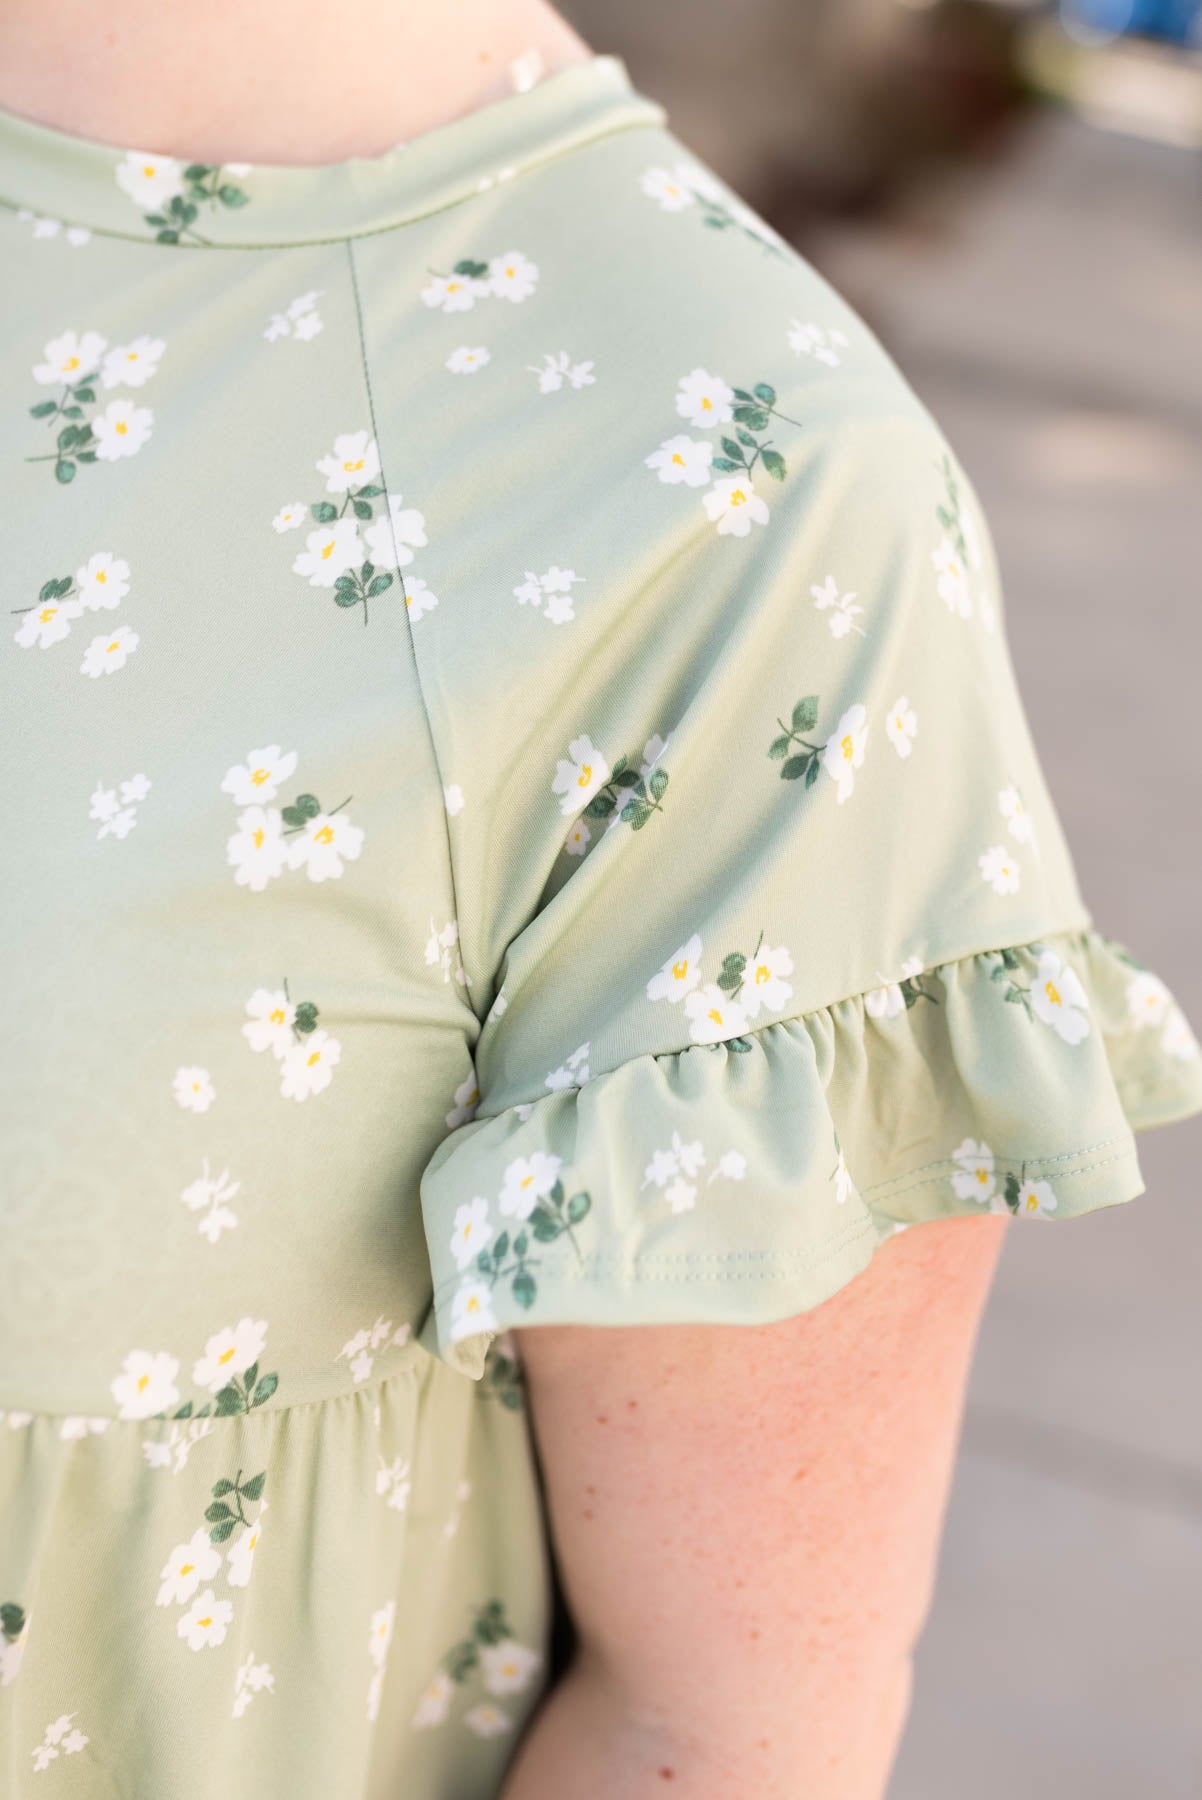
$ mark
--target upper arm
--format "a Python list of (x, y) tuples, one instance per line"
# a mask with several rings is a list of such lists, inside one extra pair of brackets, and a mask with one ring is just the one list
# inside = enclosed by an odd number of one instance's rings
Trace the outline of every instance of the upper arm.
[(750, 1752), (761, 1739), (838, 1745), (854, 1733), (857, 1710), (907, 1654), (925, 1613), (974, 1335), (1005, 1225), (994, 1216), (940, 1223), (895, 1236), (857, 1279), (814, 1310), (764, 1326), (534, 1327), (517, 1332), (556, 1555), (582, 1654), (631, 1713)]

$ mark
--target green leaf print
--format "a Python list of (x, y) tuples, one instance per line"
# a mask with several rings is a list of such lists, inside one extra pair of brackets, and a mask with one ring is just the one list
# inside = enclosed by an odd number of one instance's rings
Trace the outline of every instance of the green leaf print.
[(185, 237), (199, 245), (212, 241), (193, 228), (202, 208), (215, 211), (225, 208), (235, 211), (249, 203), (249, 195), (235, 182), (222, 179), (223, 165), (188, 164), (183, 172), (184, 194), (173, 196), (162, 211), (143, 214), (144, 222), (155, 230), (157, 242), (175, 244)]
[(990, 979), (997, 984), (1005, 984), (1004, 1001), (1021, 1006), (1030, 1020), (1034, 1021), (1034, 1013), (1030, 998), (1030, 986), (1021, 984), (1014, 979), (1014, 972), (1022, 968), (1022, 961), (1015, 949), (1007, 947), (997, 952), (986, 952), (986, 956), (996, 956), (998, 960), (990, 971)]
[(492, 1245), (480, 1251), (476, 1259), (476, 1271), (494, 1288), (498, 1280), (508, 1279), (513, 1299), (525, 1310), (529, 1310), (537, 1296), (537, 1283), (533, 1271), (541, 1259), (527, 1255), (531, 1235), (538, 1244), (550, 1243), (567, 1234), (579, 1260), (584, 1260), (572, 1228), (583, 1220), (591, 1209), (591, 1196), (580, 1190), (567, 1200), (561, 1180), (557, 1180), (547, 1194), (536, 1203), (521, 1231), (512, 1242), (513, 1262), (506, 1266), (506, 1260), (511, 1248), (508, 1231), (502, 1231)]
[(820, 702), (818, 695), (806, 695), (794, 704), (789, 725), (779, 716), (776, 721), (782, 731), (770, 741), (767, 754), (773, 759), (781, 761), (780, 779), (791, 781), (803, 779), (806, 788), (811, 788), (818, 777), (825, 744), (811, 742), (805, 734), (816, 727)]
[(960, 488), (955, 476), (950, 456), (945, 453), (939, 466), (944, 479), (946, 503), (936, 505), (936, 515), (940, 524), (950, 537), (963, 564), (967, 566), (969, 558), (962, 517)]
[(18, 1602), (0, 1602), (0, 1632), (7, 1642), (14, 1641), (24, 1628), (26, 1616), (24, 1609)]
[(209, 1538), (215, 1544), (227, 1541), (239, 1523), (250, 1529), (254, 1521), (246, 1512), (246, 1503), (254, 1505), (260, 1502), (266, 1479), (265, 1470), (243, 1482), (241, 1468), (234, 1478), (222, 1478), (214, 1484), (211, 1490), (214, 1499), (204, 1511), (204, 1519), (211, 1527)]
[(608, 779), (596, 792), (582, 810), (582, 817), (609, 818), (620, 807), (619, 817), (636, 831), (642, 829), (656, 812), (664, 812), (662, 802), (669, 784), (669, 771), (657, 762), (643, 774), (624, 753), (616, 761)]
[[(494, 1337), (490, 1341), (486, 1356), (479, 1390), (481, 1394), (495, 1399), (508, 1410), (521, 1411), (524, 1406), (524, 1378), (520, 1363), (499, 1348), (500, 1338)], [(526, 1245), (525, 1233), (520, 1233), (515, 1242), (515, 1250), (519, 1255), (524, 1253)]]
[(480, 1666), (479, 1648), (491, 1646), (515, 1637), (502, 1602), (493, 1599), (480, 1607), (476, 1612), (469, 1635), (454, 1645), (444, 1654), (440, 1667), (457, 1685), (463, 1685)]

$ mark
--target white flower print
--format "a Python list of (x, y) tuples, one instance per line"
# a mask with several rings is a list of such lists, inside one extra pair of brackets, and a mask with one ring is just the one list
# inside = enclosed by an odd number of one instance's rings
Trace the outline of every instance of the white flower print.
[(842, 1205), (857, 1192), (847, 1164), (845, 1154), (840, 1146), (838, 1150), (837, 1162), (832, 1178), (834, 1182), (836, 1203)]
[(546, 1197), (555, 1185), (563, 1161), (559, 1156), (536, 1150), (528, 1157), (518, 1157), (505, 1167), (502, 1189), (498, 1202), (501, 1212), (509, 1216), (527, 1220), (540, 1200)]
[(540, 393), (545, 394), (560, 390), (566, 382), (573, 390), (595, 384), (594, 365), (592, 361), (572, 362), (568, 352), (562, 351), (556, 353), (544, 353), (543, 365), (527, 365), (528, 370), (536, 374)]
[(404, 595), (408, 616), (411, 621), (417, 620), (435, 608), (439, 603), (437, 596), (431, 591), (423, 578), (410, 575), (404, 578)]
[(139, 636), (129, 626), (117, 626), (112, 632), (93, 638), (86, 651), (80, 669), (82, 673), (94, 678), (121, 670), (140, 642)]
[(493, 1644), (481, 1646), (479, 1656), (483, 1685), (488, 1692), (494, 1694), (522, 1691), (527, 1687), (534, 1672), (540, 1665), (542, 1658), (540, 1653), (523, 1645), (510, 1637)]
[(306, 577), (312, 587), (332, 588), (340, 576), (363, 561), (365, 556), (364, 545), (359, 533), (357, 521), (352, 518), (340, 518), (329, 524), (320, 526), (307, 534), (305, 550), (298, 553), (292, 564), (292, 572)]
[(835, 731), (824, 747), (821, 763), (837, 785), (837, 802), (841, 804), (854, 790), (855, 772), (863, 764), (869, 727), (864, 704), (856, 703), (840, 717)]
[(83, 1750), (90, 1741), (89, 1737), (72, 1723), (77, 1714), (73, 1713), (61, 1716), (45, 1728), (42, 1744), (32, 1750), (34, 1772), (43, 1772), (60, 1754), (73, 1755)]
[(424, 1728), (439, 1725), (445, 1721), (454, 1692), (454, 1684), (447, 1673), (439, 1670), (420, 1697), (411, 1723), (414, 1728)]
[(315, 1028), (298, 1043), (293, 1043), (283, 1055), (281, 1069), (281, 1092), (284, 1097), (302, 1101), (325, 1090), (331, 1084), (333, 1067), (341, 1060), (340, 1041), (322, 1028)]
[(590, 1046), (587, 1042), (580, 1046), (568, 1057), (563, 1065), (548, 1074), (545, 1079), (546, 1088), (554, 1091), (577, 1088), (586, 1084), (590, 1078), (588, 1062)]
[(456, 919), (449, 920), (439, 929), (430, 918), (430, 933), (424, 951), (425, 963), (430, 966), (437, 965), (441, 968), (444, 982), (449, 982), (452, 978), (462, 985), (471, 985), (458, 953), (458, 925)]
[(415, 508), (403, 506), (401, 494), (391, 494), (388, 499), (388, 514), (377, 519), (365, 529), (364, 535), (371, 561), (378, 568), (392, 570), (406, 566), (413, 561), (413, 549), (427, 546), (423, 514)]
[(80, 617), (84, 609), (78, 599), (59, 600), (47, 599), (25, 610), (20, 624), (14, 635), (15, 642), (22, 647), (46, 649), (68, 636), (72, 619)]
[(999, 810), (1006, 821), (1011, 834), (1020, 844), (1035, 843), (1035, 826), (1033, 818), (1025, 808), (1020, 792), (1016, 786), (1010, 785), (998, 792)]
[(98, 333), (91, 331), (78, 332), (68, 331), (46, 343), (44, 350), (44, 361), (33, 368), (34, 379), (41, 385), (76, 384), (99, 367), (101, 358), (107, 346), (107, 340)]
[(586, 805), (596, 791), (605, 784), (610, 775), (610, 766), (587, 734), (582, 734), (568, 743), (568, 759), (558, 758), (556, 772), (552, 782), (552, 792), (561, 795), (560, 806), (564, 815), (570, 817)]
[(130, 564), (106, 551), (94, 553), (76, 572), (75, 579), (79, 603), (84, 610), (96, 610), (116, 607), (129, 592)]
[(725, 381), (701, 368), (697, 368), (680, 380), (676, 397), (676, 412), (694, 426), (706, 428), (731, 421), (733, 417), (734, 391)]
[(564, 847), (567, 854), (575, 856), (584, 856), (591, 839), (591, 832), (588, 826), (582, 819), (578, 819), (569, 830), (565, 840)]
[(59, 1435), (61, 1440), (68, 1441), (83, 1439), (92, 1435), (103, 1435), (112, 1422), (109, 1417), (65, 1416), (60, 1423)]
[(109, 1384), (117, 1405), (119, 1418), (125, 1420), (140, 1420), (148, 1418), (176, 1403), (181, 1398), (175, 1381), (179, 1370), (179, 1360), (164, 1352), (154, 1353), (134, 1349), (123, 1361), (121, 1373)]
[(650, 1162), (646, 1165), (642, 1186), (655, 1185), (663, 1194), (674, 1214), (694, 1209), (698, 1190), (694, 1180), (707, 1160), (701, 1140), (686, 1143), (678, 1131), (673, 1131), (671, 1147), (654, 1151)]
[(882, 985), (865, 992), (863, 997), (866, 1014), (874, 1018), (892, 1018), (900, 1015), (905, 1009), (905, 998), (899, 982), (882, 981)]
[(122, 398), (113, 401), (91, 421), (96, 443), (96, 453), (101, 461), (112, 461), (135, 455), (152, 436), (154, 415), (151, 409), (136, 406), (132, 401)]
[(157, 211), (166, 202), (183, 193), (183, 165), (172, 157), (130, 150), (115, 170), (117, 183), (131, 200), (145, 211)]
[[(456, 1484), (456, 1499), (458, 1503), (443, 1523), (442, 1532), (443, 1537), (448, 1540), (456, 1534), (461, 1518), (462, 1504), (471, 1494), (471, 1482), (461, 1478)], [(512, 1354), (512, 1333), (504, 1333), (498, 1340), (498, 1347), (504, 1349), (506, 1354)]]
[(862, 636), (866, 635), (860, 626), (854, 623), (855, 617), (863, 613), (863, 607), (852, 604), (856, 598), (855, 591), (840, 594), (840, 586), (833, 575), (828, 575), (823, 585), (812, 585), (811, 590), (817, 611), (830, 611), (828, 623), (833, 636), (837, 639), (841, 639), (853, 631)]
[(841, 360), (838, 352), (847, 347), (849, 340), (841, 330), (831, 327), (824, 328), (814, 323), (793, 320), (787, 334), (788, 345), (800, 356), (807, 356), (828, 366), (838, 366)]
[(266, 1341), (267, 1321), (244, 1317), (234, 1326), (224, 1329), (208, 1339), (202, 1356), (193, 1364), (192, 1379), (194, 1384), (215, 1394), (228, 1385), (231, 1377), (242, 1373), (260, 1360)]
[(956, 1166), (951, 1175), (953, 1189), (958, 1197), (972, 1200), (983, 1205), (991, 1202), (996, 1192), (995, 1158), (987, 1143), (967, 1138), (952, 1152), (952, 1160)]
[(254, 991), (245, 1005), (249, 1020), (240, 1028), (254, 1052), (270, 1050), (277, 1059), (283, 1058), (294, 1042), (293, 1030), (298, 1010), (283, 990), (268, 990), (260, 987)]
[(367, 1710), (368, 1719), (373, 1722), (377, 1717), (382, 1688), (382, 1680), (395, 1623), (395, 1601), (391, 1600), (372, 1614), (369, 1635), (368, 1650), (376, 1669), (369, 1684)]
[(198, 1230), (215, 1245), (222, 1231), (237, 1227), (237, 1217), (226, 1203), (239, 1194), (240, 1182), (230, 1180), (228, 1167), (215, 1177), (210, 1175), (208, 1158), (203, 1158), (203, 1173), (181, 1191), (180, 1199), (191, 1211), (204, 1213), (198, 1223)]
[(147, 1466), (152, 1469), (171, 1468), (176, 1475), (186, 1466), (191, 1450), (199, 1440), (208, 1435), (213, 1427), (212, 1417), (191, 1417), (185, 1422), (171, 1421), (165, 1438), (143, 1440), (141, 1447)]
[(650, 198), (659, 202), (665, 212), (678, 212), (695, 203), (696, 196), (684, 180), (662, 167), (656, 166), (646, 170), (639, 179), (642, 192)]
[(710, 1182), (721, 1177), (734, 1180), (744, 1180), (747, 1172), (747, 1159), (741, 1152), (731, 1149), (721, 1154), (714, 1169), (708, 1178)]
[(705, 486), (710, 480), (714, 446), (707, 440), (690, 438), (687, 434), (678, 434), (664, 441), (659, 448), (644, 459), (644, 465), (657, 471), (660, 481), (669, 484), (683, 484), (690, 487)]
[(453, 351), (446, 361), (445, 366), (451, 373), (462, 374), (476, 373), (490, 361), (490, 351), (484, 346), (462, 346)]
[(937, 573), (937, 591), (951, 612), (965, 618), (971, 617), (972, 605), (965, 565), (951, 538), (945, 535), (930, 556)]
[(1138, 1029), (1157, 1028), (1166, 1023), (1174, 1003), (1170, 991), (1160, 978), (1149, 971), (1141, 971), (1127, 984), (1126, 997), (1130, 1022)]
[(494, 1235), (488, 1220), (489, 1203), (486, 1198), (478, 1196), (456, 1207), (450, 1246), (460, 1272), (465, 1270), (474, 1263), (478, 1251), (484, 1248)]
[(318, 459), (315, 466), (326, 479), (327, 491), (331, 493), (345, 493), (350, 489), (375, 482), (380, 473), (380, 462), (377, 445), (366, 430), (336, 436), (332, 453)]
[(207, 1111), (215, 1099), (215, 1088), (208, 1071), (202, 1067), (184, 1066), (178, 1069), (173, 1079), (173, 1090), (178, 1105), (184, 1110), (200, 1113)]
[(242, 1587), (248, 1586), (263, 1527), (263, 1519), (269, 1503), (263, 1500), (258, 1516), (253, 1525), (245, 1526), (226, 1554), (226, 1575), (229, 1586)]
[(386, 1496), (386, 1503), (391, 1509), (403, 1512), (407, 1507), (411, 1486), (409, 1461), (397, 1456), (390, 1465), (380, 1456), (375, 1485), (377, 1495)]
[(906, 696), (902, 695), (893, 704), (886, 719), (885, 729), (888, 740), (903, 760), (910, 756), (918, 730), (917, 716)]
[(458, 784), (443, 785), (445, 807), (450, 816), (456, 816), (463, 808), (465, 802), (462, 787)]
[(747, 1018), (755, 1019), (762, 1010), (779, 1011), (786, 1006), (793, 992), (792, 985), (783, 978), (792, 973), (794, 967), (790, 953), (786, 947), (773, 948), (761, 945), (746, 965), (737, 998)]
[(446, 1123), (451, 1130), (473, 1118), (480, 1102), (481, 1096), (476, 1074), (474, 1070), (454, 1089), (453, 1106), (446, 1116)]
[(694, 933), (662, 966), (646, 985), (646, 995), (649, 1000), (667, 999), (674, 1003), (681, 1001), (696, 988), (701, 979), (702, 940), (699, 934)]
[(539, 276), (538, 266), (519, 252), (511, 251), (503, 255), (494, 257), (489, 261), (486, 291), (495, 296), (515, 303), (523, 301), (535, 292)]
[(497, 1322), (492, 1308), (490, 1291), (487, 1283), (468, 1279), (462, 1282), (452, 1298), (452, 1315), (449, 1336), (452, 1343), (468, 1335), (497, 1330)]
[(435, 275), (421, 291), (421, 298), (426, 307), (437, 308), (446, 313), (469, 311), (474, 306), (477, 299), (488, 295), (492, 291), (487, 281), (477, 277), (470, 277), (456, 273), (448, 276)]
[(394, 1330), (391, 1320), (379, 1315), (372, 1326), (360, 1329), (340, 1350), (336, 1359), (348, 1361), (353, 1380), (357, 1385), (369, 1378), (374, 1366), (375, 1353), (383, 1347), (403, 1346), (410, 1337), (410, 1326), (407, 1321)]
[(235, 869), (236, 884), (247, 886), (254, 892), (262, 892), (269, 881), (282, 873), (288, 862), (288, 844), (283, 835), (282, 815), (278, 809), (256, 805), (245, 808), (238, 816), (238, 830), (227, 840), (227, 863)]
[(150, 779), (143, 773), (138, 773), (119, 784), (122, 803), (126, 805), (138, 803), (145, 799), (152, 785)]
[(511, 1729), (513, 1723), (510, 1717), (490, 1702), (484, 1702), (475, 1706), (463, 1715), (463, 1722), (476, 1736), (489, 1737), (501, 1734)]
[(702, 498), (709, 519), (716, 524), (719, 535), (733, 535), (741, 538), (749, 535), (752, 524), (767, 524), (769, 517), (769, 509), (766, 502), (757, 494), (750, 478), (744, 475), (719, 478)]
[(1020, 1216), (1047, 1217), (1057, 1209), (1058, 1200), (1050, 1184), (1046, 1181), (1028, 1179), (1018, 1184), (1016, 1212)]
[(553, 565), (540, 576), (527, 569), (523, 582), (513, 588), (513, 594), (521, 605), (530, 605), (537, 609), (545, 606), (544, 617), (556, 624), (569, 621), (575, 618), (571, 597), (571, 588), (585, 580), (573, 570)]
[(201, 1526), (188, 1542), (173, 1549), (161, 1571), (161, 1582), (156, 1599), (157, 1606), (185, 1603), (193, 1597), (202, 1583), (211, 1582), (221, 1569), (222, 1557), (211, 1541), (208, 1527)]
[(231, 1716), (238, 1718), (244, 1714), (255, 1695), (263, 1691), (274, 1692), (274, 1676), (268, 1663), (255, 1663), (253, 1652), (248, 1652), (245, 1659), (236, 1672), (235, 1683), (235, 1694)]
[(1202, 1047), (1180, 1007), (1174, 1004), (1162, 1035), (1161, 1046), (1165, 1053), (1181, 1060), (1189, 1060), (1202, 1054)]
[(716, 984), (710, 983), (702, 986), (687, 994), (685, 1001), (685, 1011), (690, 1023), (690, 1037), (699, 1043), (716, 1043), (729, 1038), (741, 1036), (747, 1027), (748, 1019), (744, 1007)]
[(194, 1652), (219, 1645), (224, 1641), (234, 1609), (229, 1601), (216, 1599), (213, 1589), (208, 1588), (196, 1598), (189, 1610), (181, 1616), (177, 1624), (177, 1632)]
[(272, 520), (273, 529), (278, 533), (297, 528), (304, 523), (308, 515), (308, 509), (302, 501), (285, 504)]
[(365, 835), (363, 830), (351, 823), (346, 814), (339, 812), (328, 813), (320, 812), (305, 820), (303, 828), (291, 837), (287, 849), (289, 867), (293, 869), (304, 867), (313, 882), (340, 878), (344, 872), (344, 861), (356, 861), (360, 856)]
[(298, 759), (296, 751), (283, 752), (280, 745), (276, 744), (248, 751), (245, 763), (228, 769), (221, 783), (221, 792), (229, 794), (238, 806), (258, 804), (276, 798), (280, 784), (290, 779), (296, 768)]
[(283, 313), (273, 313), (262, 335), (269, 341), (276, 341), (281, 338), (292, 337), (304, 341), (313, 339), (323, 328), (323, 321), (316, 307), (316, 302), (324, 290), (311, 290), (300, 295), (290, 303)]
[[(27, 1647), (32, 1614), (26, 1612), (19, 1632), (13, 1637), (0, 1636), (0, 1689), (9, 1686), (17, 1679)], [(23, 1418), (20, 1414), (0, 1414), (0, 1418), (6, 1418), (12, 1428), (18, 1426)], [(32, 1414), (25, 1417), (25, 1423), (31, 1422)]]
[[(63, 230), (63, 221), (47, 215), (39, 215), (27, 208), (20, 208), (17, 213), (18, 220), (31, 224), (33, 237), (38, 240), (56, 238)], [(92, 234), (90, 228), (81, 226), (68, 226), (63, 234), (66, 242), (73, 247), (80, 247), (90, 241)]]
[(1019, 890), (1021, 877), (1020, 867), (1016, 859), (1012, 857), (1004, 845), (994, 845), (978, 857), (982, 878), (999, 895), (1013, 894)]
[(106, 352), (101, 369), (101, 382), (106, 389), (125, 384), (132, 387), (142, 387), (157, 371), (158, 363), (166, 346), (164, 340), (141, 335), (125, 345), (115, 346)]
[(1031, 1004), (1038, 1018), (1052, 1027), (1065, 1042), (1075, 1046), (1089, 1034), (1089, 1000), (1083, 985), (1074, 971), (1055, 951), (1045, 950), (1040, 956), (1029, 990)]

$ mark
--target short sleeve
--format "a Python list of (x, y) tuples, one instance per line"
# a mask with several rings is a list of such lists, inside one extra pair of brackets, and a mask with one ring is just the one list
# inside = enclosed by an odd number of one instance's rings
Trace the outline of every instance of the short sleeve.
[[(516, 909), (477, 1046), (474, 1112), (439, 1144), (423, 1174), (420, 1196), (435, 1288), (422, 1341), (474, 1378), (495, 1333), (538, 1324), (767, 1323), (814, 1307), (861, 1271), (885, 1237), (930, 1219), (991, 1211), (1057, 1221), (1131, 1198), (1143, 1190), (1132, 1132), (1202, 1107), (1198, 1042), (1165, 985), (1093, 925), (1041, 769), (1010, 660), (995, 552), (972, 485), (943, 434), (860, 325), (826, 294), (828, 342), (850, 344), (786, 396), (784, 379), (740, 387), (700, 367), (680, 369), (674, 420), (644, 423), (637, 478), (613, 475), (599, 500), (615, 571), (569, 655), (528, 679), (512, 736), (494, 746), (502, 771), (488, 833), (489, 894)], [(564, 475), (563, 507), (579, 497)]]

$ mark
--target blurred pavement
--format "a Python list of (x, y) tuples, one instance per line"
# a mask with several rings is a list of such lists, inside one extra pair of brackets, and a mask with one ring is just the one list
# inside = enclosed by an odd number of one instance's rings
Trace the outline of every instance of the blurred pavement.
[[(805, 253), (870, 322), (941, 423), (979, 491), (1000, 552), (1010, 641), (1031, 726), (1095, 922), (1166, 979), (1202, 1033), (1202, 760), (1198, 679), (1202, 666), (1202, 234), (1199, 159), (1186, 151), (1099, 132), (1062, 113), (1047, 112), (988, 169), (962, 167), (888, 223), (829, 226), (807, 238)], [(1131, 1203), (1072, 1223), (1015, 1220), (979, 1345), (932, 1617), (920, 1647), (916, 1699), (888, 1800), (1135, 1800), (1196, 1800), (1202, 1793), (1202, 1192), (1202, 1123), (1196, 1120), (1139, 1138), (1148, 1193)]]

